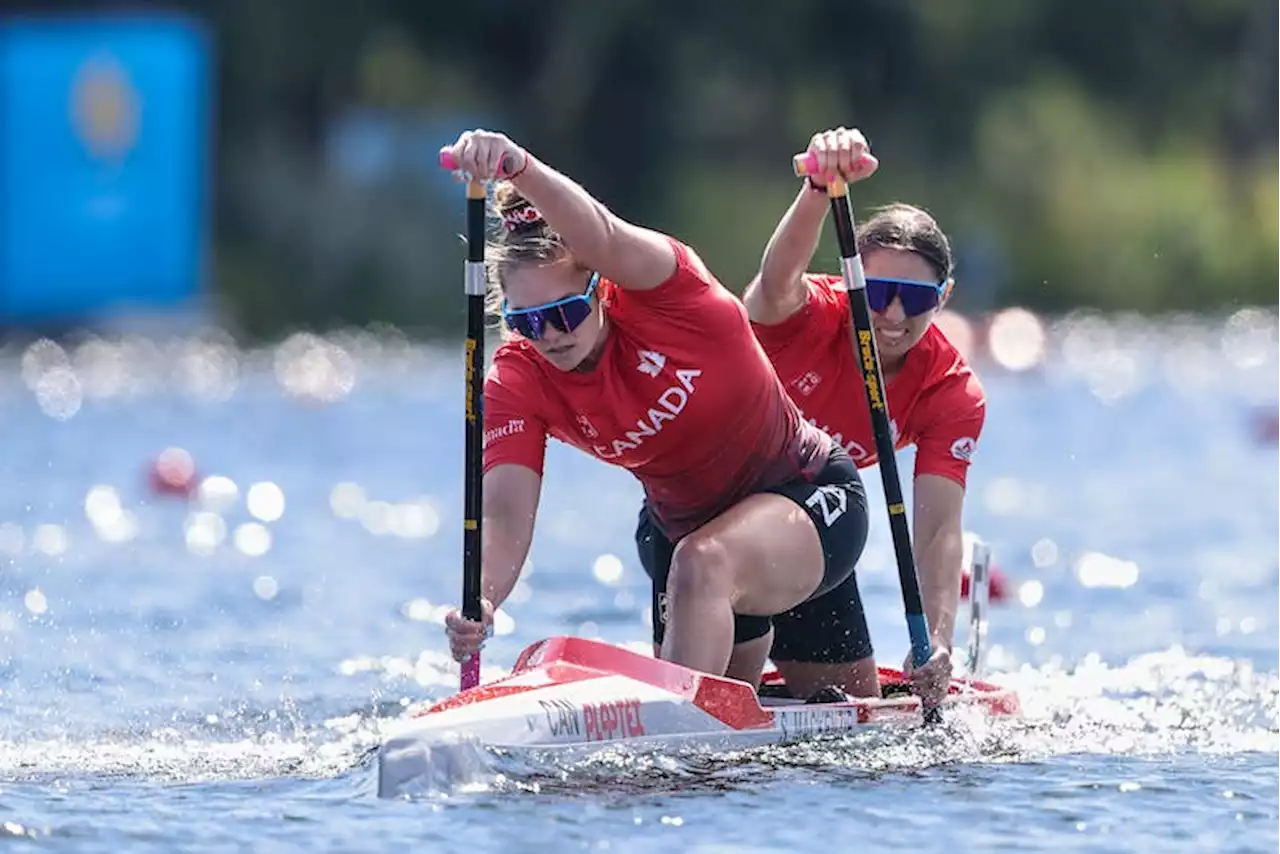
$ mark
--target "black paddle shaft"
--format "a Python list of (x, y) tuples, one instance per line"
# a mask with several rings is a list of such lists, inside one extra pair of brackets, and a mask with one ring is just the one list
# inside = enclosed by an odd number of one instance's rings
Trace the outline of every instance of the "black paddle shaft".
[(466, 396), (466, 419), (464, 465), (464, 511), (462, 616), (477, 622), (482, 619), (481, 595), (481, 550), (483, 419), (483, 385), (485, 377), (484, 325), (486, 284), (485, 261), (485, 220), (486, 186), (480, 181), (470, 181), (467, 187), (467, 254), (465, 285), (467, 305), (466, 365), (465, 374)]
[[(883, 377), (866, 294), (866, 284), (846, 182), (839, 177), (828, 181), (827, 189), (835, 225), (844, 281), (849, 301), (857, 358), (863, 377), (887, 508), (911, 645), (913, 666), (920, 667), (931, 658), (932, 652), (928, 623), (924, 611), (898, 470)], [(938, 710), (926, 710), (926, 720), (938, 720)]]

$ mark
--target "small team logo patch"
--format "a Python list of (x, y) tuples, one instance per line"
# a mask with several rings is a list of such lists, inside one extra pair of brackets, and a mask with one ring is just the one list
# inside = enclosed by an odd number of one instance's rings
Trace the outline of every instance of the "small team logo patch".
[(976, 440), (969, 437), (963, 437), (954, 441), (950, 448), (951, 455), (955, 458), (966, 462), (970, 460), (976, 448)]
[(599, 433), (586, 415), (580, 414), (577, 417), (577, 423), (583, 435), (589, 439), (595, 439), (599, 437)]
[(811, 394), (818, 386), (822, 382), (822, 377), (817, 373), (813, 371), (809, 371), (792, 382), (793, 387), (802, 395), (807, 396)]
[(647, 350), (643, 350), (639, 352), (640, 360), (637, 370), (650, 376), (657, 377), (665, 365), (666, 361), (666, 357), (662, 354), (655, 351)]

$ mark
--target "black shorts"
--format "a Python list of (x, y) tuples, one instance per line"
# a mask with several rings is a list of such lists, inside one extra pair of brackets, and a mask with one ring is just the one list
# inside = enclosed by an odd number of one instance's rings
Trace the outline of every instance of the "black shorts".
[[(814, 520), (824, 552), (824, 575), (819, 587), (806, 601), (774, 617), (735, 614), (735, 644), (766, 636), (772, 624), (775, 631), (771, 655), (773, 661), (827, 663), (848, 663), (870, 657), (873, 651), (854, 572), (866, 542), (868, 527), (867, 502), (859, 472), (843, 448), (834, 447), (826, 465), (812, 481), (799, 478), (775, 488), (760, 490), (786, 496), (801, 506)], [(656, 644), (662, 643), (665, 625), (665, 589), (676, 544), (667, 539), (651, 517), (647, 503), (641, 507), (635, 537), (641, 563), (652, 582), (653, 637)], [(841, 500), (835, 489), (844, 495), (844, 511), (837, 514)]]

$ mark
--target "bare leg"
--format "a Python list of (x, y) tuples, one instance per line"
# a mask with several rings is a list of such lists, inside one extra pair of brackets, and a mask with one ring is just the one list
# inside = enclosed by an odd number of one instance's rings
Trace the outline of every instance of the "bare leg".
[(768, 658), (773, 639), (773, 630), (759, 638), (734, 645), (725, 676), (746, 682), (758, 689), (764, 665)]
[(734, 613), (770, 615), (790, 609), (808, 597), (819, 585), (823, 571), (823, 551), (812, 519), (790, 499), (769, 492), (750, 496), (698, 530), (683, 538), (675, 549), (668, 585), (669, 611), (661, 657), (703, 672), (725, 674), (733, 648)]
[[(724, 676), (749, 683), (758, 689), (764, 665), (768, 658), (773, 638), (773, 628), (767, 634), (761, 637), (734, 645)], [(660, 645), (654, 643), (654, 657), (662, 658)]]

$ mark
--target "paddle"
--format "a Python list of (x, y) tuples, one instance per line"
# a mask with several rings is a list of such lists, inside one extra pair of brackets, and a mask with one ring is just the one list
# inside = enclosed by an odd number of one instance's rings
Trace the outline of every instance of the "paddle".
[[(465, 263), (464, 289), (467, 299), (466, 354), (465, 383), (466, 387), (464, 469), (463, 578), (461, 613), (467, 620), (482, 621), (481, 587), (482, 452), (483, 448), (483, 388), (485, 369), (484, 328), (485, 297), (487, 280), (484, 261), (485, 247), (485, 209), (487, 190), (484, 182), (469, 180), (466, 185), (466, 216), (467, 259)], [(461, 667), (460, 688), (466, 690), (479, 684), (480, 654), (478, 650)], [(441, 151), (440, 164), (450, 170), (456, 165), (450, 152)]]
[(973, 543), (972, 550), (969, 591), (970, 603), (970, 638), (967, 653), (967, 663), (966, 667), (969, 677), (976, 678), (981, 676), (988, 622), (987, 611), (990, 598), (990, 573), (991, 551), (990, 546), (979, 539)]
[[(924, 613), (897, 467), (895, 451), (884, 392), (884, 383), (872, 327), (862, 261), (857, 249), (855, 228), (845, 179), (834, 176), (827, 181), (827, 191), (834, 216), (844, 282), (848, 294), (851, 316), (872, 424), (892, 535), (911, 646), (913, 666), (919, 667), (928, 662), (932, 654), (928, 622)], [(806, 153), (792, 158), (796, 176), (806, 176), (817, 169), (816, 154)], [(937, 707), (924, 709), (925, 723), (936, 723), (942, 720)]]

